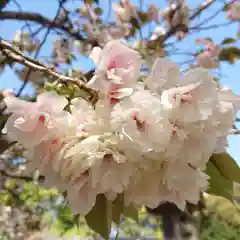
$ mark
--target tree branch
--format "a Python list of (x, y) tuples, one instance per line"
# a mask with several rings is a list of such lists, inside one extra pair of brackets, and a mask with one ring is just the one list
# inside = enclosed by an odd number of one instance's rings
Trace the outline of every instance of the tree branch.
[(0, 13), (0, 20), (8, 20), (27, 21), (31, 21), (42, 25), (43, 26), (58, 29), (62, 31), (71, 37), (72, 37), (77, 40), (81, 40), (79, 41), (85, 40), (82, 36), (82, 35), (75, 31), (65, 26), (61, 23), (57, 21), (53, 21), (50, 19), (38, 13), (21, 12), (11, 11), (3, 11), (1, 12)]
[(78, 79), (77, 80), (66, 76), (56, 72), (50, 68), (41, 63), (37, 60), (27, 56), (22, 52), (16, 48), (11, 44), (8, 42), (4, 40), (0, 40), (0, 48), (7, 56), (15, 61), (28, 67), (34, 70), (42, 72), (56, 78), (61, 82), (68, 83), (72, 83), (78, 86), (79, 88), (83, 90), (90, 95), (91, 99), (94, 99), (94, 103), (93, 101), (94, 104), (97, 99), (97, 92), (92, 89), (87, 87), (84, 82), (83, 82)]

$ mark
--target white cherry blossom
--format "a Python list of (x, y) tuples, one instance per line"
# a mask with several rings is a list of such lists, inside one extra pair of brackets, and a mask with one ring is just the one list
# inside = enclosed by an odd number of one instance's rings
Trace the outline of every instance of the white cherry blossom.
[[(52, 92), (47, 92), (42, 94), (37, 97), (37, 102), (33, 103), (24, 101), (12, 96), (4, 98), (5, 103), (6, 101), (7, 108), (9, 112), (13, 113), (8, 119), (8, 120), (3, 131), (9, 136), (11, 140), (20, 142), (26, 146), (32, 146), (36, 145), (40, 143), (44, 140), (48, 138), (54, 128), (52, 118), (52, 116), (61, 114), (62, 109), (67, 105), (67, 101), (64, 97), (60, 97), (56, 94)], [(28, 140), (31, 139), (31, 141)]]
[[(101, 91), (104, 94), (110, 94), (110, 100), (112, 98), (119, 98), (117, 92), (122, 96), (122, 91), (119, 92), (119, 88), (120, 89), (131, 87), (135, 84), (138, 77), (140, 73), (141, 63), (141, 59), (139, 54), (120, 41), (118, 40), (114, 40), (107, 43), (103, 49), (96, 47), (93, 50), (90, 56), (93, 60), (97, 66), (95, 74), (88, 84), (91, 87)], [(115, 97), (111, 97), (112, 93)]]

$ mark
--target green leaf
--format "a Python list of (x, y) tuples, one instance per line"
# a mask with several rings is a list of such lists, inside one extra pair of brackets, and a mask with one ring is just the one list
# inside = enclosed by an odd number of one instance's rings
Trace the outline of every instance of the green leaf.
[(103, 13), (103, 9), (99, 7), (98, 7), (94, 9), (94, 13), (98, 15), (102, 15)]
[(86, 4), (90, 4), (90, 5), (95, 1), (93, 0), (84, 0), (85, 5)]
[(148, 21), (148, 14), (140, 11), (138, 12), (138, 16), (142, 24), (146, 24)]
[(209, 184), (209, 188), (207, 192), (211, 194), (221, 196), (230, 200), (231, 202), (233, 198), (233, 181), (230, 180), (223, 176), (222, 175), (220, 172), (214, 165), (210, 160), (207, 165), (206, 172), (210, 177)]
[(0, 117), (0, 121), (7, 121), (8, 120), (8, 116), (4, 115), (6, 116), (2, 115)]
[(232, 157), (227, 153), (222, 153), (220, 154), (214, 154), (210, 159), (210, 160), (212, 163), (218, 170), (223, 176), (230, 180), (240, 183), (240, 169), (238, 165)]
[(124, 216), (132, 219), (137, 223), (139, 222), (139, 214), (138, 209), (133, 206), (134, 205), (130, 205), (126, 207), (125, 206), (123, 214)]
[(237, 41), (233, 38), (226, 38), (221, 42), (222, 46), (224, 44), (234, 43)]
[(85, 217), (87, 223), (90, 228), (101, 235), (104, 239), (108, 240), (109, 238), (111, 227), (111, 222), (109, 222), (108, 215), (108, 202), (106, 198), (103, 194), (99, 194), (97, 197), (96, 202), (93, 208), (92, 209)]
[(136, 29), (140, 29), (141, 27), (137, 18), (132, 18), (131, 21), (132, 26)]
[(76, 61), (77, 59), (77, 57), (72, 53), (71, 52), (70, 56), (72, 60)]
[(228, 11), (229, 10), (229, 6), (230, 5), (226, 4), (223, 9), (223, 11)]
[(112, 219), (114, 223), (115, 221), (116, 225), (119, 225), (120, 224), (120, 220), (122, 213), (123, 215), (124, 207), (124, 196), (123, 194), (119, 194), (117, 198), (113, 201), (112, 208)]
[(220, 53), (219, 56), (219, 60), (222, 61), (226, 61), (230, 63), (230, 64), (234, 64), (236, 59), (240, 59), (240, 49), (236, 47), (231, 47), (227, 48), (223, 48)]

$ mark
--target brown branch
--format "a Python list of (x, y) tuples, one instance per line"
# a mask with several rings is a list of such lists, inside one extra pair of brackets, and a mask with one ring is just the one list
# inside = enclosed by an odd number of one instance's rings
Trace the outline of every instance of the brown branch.
[[(226, 27), (234, 23), (235, 22), (224, 22), (226, 23), (219, 24), (215, 24), (203, 27), (200, 27), (196, 26), (191, 28), (191, 30), (197, 31), (198, 31), (202, 30), (200, 31), (214, 29), (222, 27)], [(192, 32), (194, 31), (190, 31)]]
[(84, 82), (83, 82), (78, 79), (77, 80), (66, 76), (56, 72), (53, 70), (49, 68), (35, 59), (32, 58), (24, 55), (24, 53), (23, 53), (8, 42), (4, 40), (0, 40), (0, 47), (5, 54), (13, 60), (30, 68), (44, 73), (56, 78), (61, 82), (68, 83), (72, 83), (76, 85), (81, 89), (83, 90), (90, 95), (91, 98), (97, 100), (97, 92), (87, 87)]
[(76, 39), (77, 40), (81, 40), (79, 41), (85, 40), (82, 36), (82, 35), (77, 32), (78, 31), (73, 30), (68, 27), (57, 21), (53, 21), (50, 19), (38, 13), (21, 12), (11, 11), (3, 11), (1, 12), (0, 13), (0, 20), (10, 20), (25, 21), (29, 21), (37, 23), (42, 25), (43, 26), (58, 29), (62, 31), (68, 35)]
[(230, 133), (230, 134), (235, 135), (239, 135), (240, 134), (240, 130), (236, 129), (237, 130), (232, 130)]
[[(37, 48), (36, 53), (35, 51), (34, 58), (36, 59), (38, 56), (40, 52), (42, 47), (45, 43), (52, 28), (51, 26), (48, 26), (47, 30), (41, 43)], [(28, 82), (30, 74), (31, 74), (32, 70), (30, 67), (29, 69), (22, 85), (18, 91), (17, 95), (15, 96), (19, 97), (22, 93), (26, 86)], [(52, 23), (54, 24), (56, 21), (59, 15), (64, 3), (67, 1), (65, 0), (59, 0), (59, 4), (57, 12), (54, 19), (53, 19)]]
[[(197, 29), (197, 30), (202, 26), (212, 20), (217, 16), (218, 16), (218, 14), (222, 12), (224, 9), (226, 5), (226, 3), (222, 8), (218, 9), (214, 14), (209, 17), (205, 19), (201, 22), (195, 26), (191, 28), (193, 29)], [(235, 2), (237, 1), (235, 0), (230, 1), (227, 5), (230, 5), (234, 3)]]

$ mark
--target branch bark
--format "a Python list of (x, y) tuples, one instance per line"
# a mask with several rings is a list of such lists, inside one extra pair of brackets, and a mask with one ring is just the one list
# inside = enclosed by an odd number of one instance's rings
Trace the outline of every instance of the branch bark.
[(56, 21), (54, 21), (38, 13), (23, 12), (9, 11), (3, 11), (1, 12), (0, 13), (0, 20), (10, 20), (25, 21), (29, 21), (37, 23), (45, 27), (49, 27), (51, 28), (60, 30), (67, 34), (69, 36), (74, 38), (74, 39), (82, 41), (85, 40), (82, 35), (66, 26), (60, 22)]
[(24, 65), (34, 70), (36, 70), (44, 73), (56, 78), (61, 82), (70, 83), (72, 83), (76, 85), (81, 89), (87, 93), (88, 93), (91, 99), (97, 100), (97, 92), (87, 87), (84, 82), (83, 82), (78, 79), (77, 80), (66, 76), (56, 72), (50, 68), (41, 63), (37, 60), (27, 56), (22, 52), (15, 47), (10, 43), (4, 40), (0, 40), (0, 49), (10, 58), (14, 60), (14, 61)]

